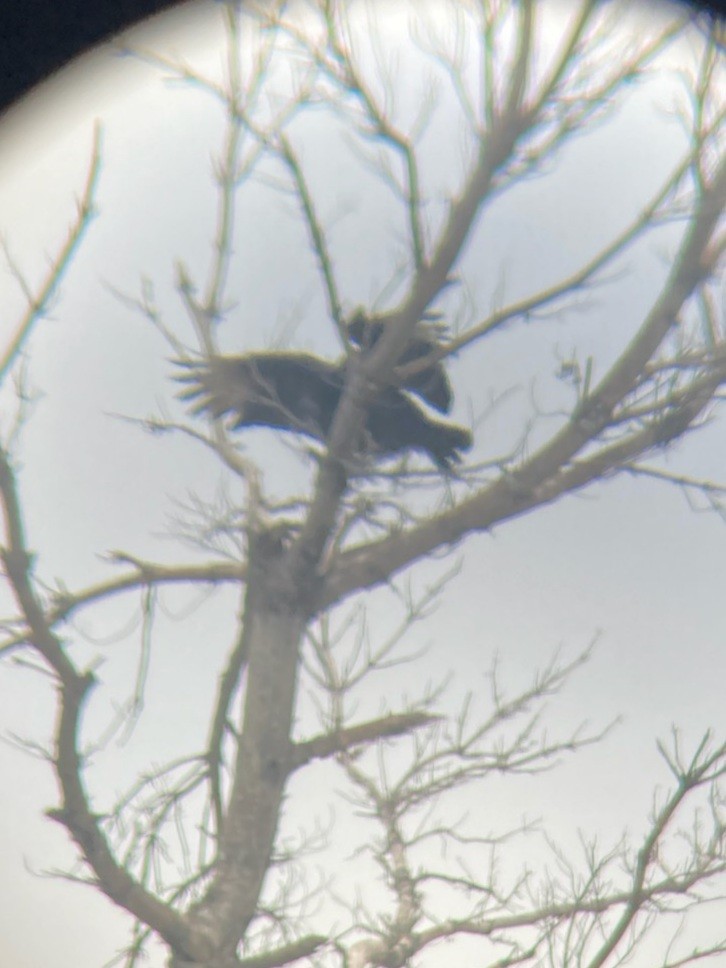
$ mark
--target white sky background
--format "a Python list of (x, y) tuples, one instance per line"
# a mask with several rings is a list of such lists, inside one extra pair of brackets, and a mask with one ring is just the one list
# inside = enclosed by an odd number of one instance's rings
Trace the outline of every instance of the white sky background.
[[(29, 347), (31, 383), (43, 392), (18, 448), (29, 535), (41, 575), (76, 589), (114, 573), (97, 555), (115, 548), (156, 560), (190, 559), (194, 553), (167, 538), (174, 503), (192, 491), (211, 496), (223, 476), (213, 460), (182, 439), (149, 437), (111, 414), (149, 415), (166, 406), (176, 414), (167, 347), (147, 322), (119, 302), (108, 286), (137, 295), (141, 275), (153, 280), (165, 320), (190, 337), (174, 287), (174, 262), (181, 257), (201, 283), (208, 264), (216, 208), (210, 162), (222, 146), (221, 112), (201, 90), (162, 81), (159, 72), (130, 59), (89, 57), (5, 119), (0, 155), (0, 229), (31, 282), (62, 239), (87, 169), (94, 117), (102, 118), (104, 134), (98, 217), (71, 268), (49, 318), (38, 325)], [(505, 683), (522, 687), (559, 645), (571, 657), (601, 632), (595, 655), (551, 708), (553, 733), (570, 731), (583, 717), (600, 726), (622, 714), (623, 722), (598, 749), (585, 750), (550, 775), (468, 791), (459, 801), (486, 830), (511, 818), (545, 816), (552, 834), (574, 849), (577, 829), (613, 844), (626, 827), (637, 836), (652, 805), (652, 790), (669, 779), (654, 746), (677, 723), (692, 746), (709, 726), (723, 732), (726, 661), (723, 609), (726, 525), (713, 515), (694, 514), (675, 489), (621, 478), (464, 542), (461, 571), (430, 618), (411, 632), (411, 645), (430, 644), (429, 656), (415, 669), (422, 683), (454, 673), (446, 707), (453, 710), (468, 688), (486, 703), (486, 673), (498, 653)], [(678, 87), (673, 70), (636, 91), (608, 122), (568, 144), (548, 178), (532, 180), (489, 209), (464, 262), (472, 298), (484, 313), (496, 297), (511, 300), (568, 272), (639, 210), (686, 146), (672, 110)], [(124, 940), (126, 920), (92, 890), (36, 876), (43, 869), (70, 865), (73, 855), (63, 831), (41, 816), (57, 797), (49, 768), (3, 744), (0, 757), (0, 962), (13, 968), (102, 965)], [(557, 355), (597, 353), (604, 369), (655, 296), (679, 234), (671, 226), (628, 254), (617, 277), (577, 311), (491, 339), (451, 365), (459, 420), (483, 413), (490, 395), (518, 385), (520, 395), (477, 430), (477, 456), (492, 457), (504, 450), (528, 409), (531, 387), (545, 406), (568, 400), (556, 378)], [(95, 759), (88, 778), (103, 809), (140, 768), (202, 745), (210, 702), (236, 602), (223, 590), (191, 615), (181, 592), (165, 592), (149, 672), (147, 712), (127, 746), (112, 745)], [(246, 189), (242, 195), (223, 344), (231, 352), (270, 344), (294, 327), (293, 346), (338, 354), (295, 206), (267, 189)], [(390, 268), (392, 201), (375, 179), (352, 168), (319, 115), (294, 129), (305, 142), (304, 158), (325, 219), (334, 223), (335, 253), (347, 308), (369, 301), (380, 291)], [(138, 596), (127, 596), (103, 611), (83, 611), (76, 626), (90, 638), (78, 654), (101, 658), (103, 682), (87, 718), (99, 730), (111, 720), (109, 701), (123, 702), (133, 684), (139, 650)], [(215, 5), (205, 4), (159, 22), (136, 42), (215, 70), (223, 55)], [(52, 719), (52, 692), (33, 675), (6, 664), (0, 667), (1, 727), (43, 742)], [(669, 466), (725, 479), (724, 425), (715, 424), (675, 449)], [(341, 782), (328, 767), (312, 769), (295, 781), (307, 808), (290, 801), (291, 829), (317, 811), (325, 818)], [(444, 112), (427, 156), (431, 178), (451, 188), (461, 156), (454, 118)], [(269, 489), (279, 491), (289, 480), (291, 457), (264, 432), (248, 435), (253, 454), (263, 455)], [(414, 691), (411, 668), (362, 697), (359, 718)], [(22, 302), (8, 272), (0, 275), (1, 331), (10, 332)], [(397, 620), (390, 595), (370, 595), (371, 628), (379, 636)], [(421, 959), (426, 968), (447, 965), (454, 949), (444, 948)], [(446, 566), (436, 563), (413, 573), (419, 589)], [(342, 802), (335, 801), (340, 831), (350, 831)], [(677, 56), (688, 61), (693, 49), (682, 45)], [(396, 88), (415, 99), (415, 87)]]

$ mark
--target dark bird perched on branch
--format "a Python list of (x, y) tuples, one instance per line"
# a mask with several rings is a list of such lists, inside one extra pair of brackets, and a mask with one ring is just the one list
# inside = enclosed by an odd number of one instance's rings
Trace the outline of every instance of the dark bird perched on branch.
[[(453, 396), (449, 380), (441, 359), (405, 379), (401, 386), (413, 392), (442, 413), (450, 413)], [(430, 356), (440, 348), (439, 327), (421, 323), (418, 327), (399, 360), (398, 368)], [(384, 333), (386, 324), (376, 320), (369, 320), (362, 311), (357, 311), (348, 322), (348, 333), (350, 340), (364, 352), (373, 348)]]
[[(306, 435), (322, 442), (326, 440), (344, 388), (346, 363), (333, 364), (308, 354), (291, 352), (253, 352), (243, 356), (215, 358), (208, 363), (184, 364), (188, 371), (178, 379), (190, 385), (180, 395), (182, 399), (196, 401), (192, 412), (199, 413), (207, 412), (218, 418), (231, 413), (233, 428), (264, 426)], [(413, 395), (390, 385), (378, 392), (368, 407), (364, 427), (364, 442), (355, 450), (382, 456), (392, 456), (406, 450), (426, 452), (439, 467), (447, 471), (471, 445), (471, 435), (468, 429), (433, 418)]]

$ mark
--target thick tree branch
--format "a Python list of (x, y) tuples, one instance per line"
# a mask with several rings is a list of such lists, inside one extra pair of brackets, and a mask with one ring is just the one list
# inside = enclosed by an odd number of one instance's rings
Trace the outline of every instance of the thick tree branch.
[[(724, 159), (698, 201), (691, 226), (684, 239), (665, 286), (635, 337), (590, 395), (583, 400), (569, 421), (529, 459), (524, 461), (516, 471), (504, 473), (489, 486), (450, 509), (409, 530), (400, 531), (378, 541), (342, 552), (322, 586), (318, 607), (326, 607), (354, 591), (389, 580), (393, 574), (436, 549), (454, 545), (468, 533), (487, 530), (495, 524), (524, 513), (565, 493), (569, 461), (608, 426), (614, 407), (626, 397), (676, 321), (683, 305), (712, 268), (706, 253), (726, 200), (726, 163)], [(602, 453), (618, 460), (637, 457), (637, 445), (648, 448), (659, 442), (658, 433), (663, 433), (662, 444), (675, 437), (655, 421), (644, 431), (634, 434), (630, 440)], [(711, 374), (704, 378), (712, 396), (725, 375), (718, 359)], [(692, 421), (710, 399), (704, 385), (704, 395), (698, 395), (698, 406), (681, 411)], [(603, 471), (620, 465), (599, 460)], [(582, 463), (577, 474), (584, 484), (592, 475), (582, 474)], [(674, 420), (673, 431), (686, 429), (681, 421)]]
[(312, 955), (329, 940), (325, 937), (318, 935), (308, 935), (284, 946), (259, 955), (241, 958), (238, 963), (241, 968), (277, 968)]
[(416, 273), (408, 295), (400, 309), (390, 315), (384, 334), (373, 351), (353, 370), (331, 428), (327, 453), (321, 464), (307, 518), (298, 538), (291, 550), (290, 563), (293, 575), (300, 581), (309, 580), (311, 571), (315, 571), (334, 527), (341, 498), (347, 483), (344, 462), (351, 454), (362, 425), (366, 406), (379, 386), (388, 380), (415, 327), (431, 303), (446, 285), (450, 271), (461, 254), (465, 243), (488, 196), (495, 174), (508, 158), (518, 139), (533, 121), (528, 114), (504, 114), (481, 141), (478, 157), (459, 198), (453, 203), (432, 259)]
[(290, 760), (291, 769), (296, 769), (316, 759), (323, 759), (341, 752), (351, 752), (357, 747), (373, 743), (381, 739), (406, 735), (418, 728), (428, 726), (440, 721), (441, 717), (432, 714), (411, 712), (412, 713), (391, 714), (385, 717), (345, 728), (333, 733), (325, 733), (304, 742), (293, 744)]
[(28, 627), (30, 641), (60, 679), (60, 709), (56, 731), (55, 767), (62, 791), (62, 807), (48, 814), (65, 826), (81, 850), (84, 859), (96, 875), (100, 887), (110, 899), (150, 926), (173, 947), (200, 957), (208, 950), (202, 939), (196, 939), (179, 914), (144, 889), (114, 857), (100, 828), (97, 816), (93, 813), (82, 779), (83, 763), (78, 748), (80, 720), (84, 703), (95, 682), (92, 673), (81, 674), (76, 670), (61, 643), (49, 626), (37, 597), (31, 576), (33, 559), (26, 546), (20, 505), (13, 471), (4, 450), (0, 449), (0, 490), (4, 512), (6, 541), (2, 553), (6, 573)]

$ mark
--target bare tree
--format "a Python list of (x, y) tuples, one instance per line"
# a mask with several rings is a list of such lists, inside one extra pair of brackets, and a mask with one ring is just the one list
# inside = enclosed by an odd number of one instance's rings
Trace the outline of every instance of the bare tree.
[[(304, 4), (225, 5), (228, 62), (222, 85), (147, 51), (139, 55), (213, 94), (227, 112), (226, 143), (218, 166), (219, 206), (211, 272), (201, 283), (180, 263), (177, 289), (195, 341), (165, 321), (148, 291), (132, 302), (196, 374), (218, 363), (239, 201), (263, 179), (294, 200), (308, 238), (332, 329), (339, 339), (344, 377), (324, 441), (303, 444), (297, 457), (312, 472), (308, 489), (281, 500), (266, 492), (261, 468), (220, 412), (208, 422), (166, 416), (139, 422), (155, 434), (183, 434), (220, 461), (245, 500), (198, 500), (185, 516), (182, 537), (196, 541), (206, 558), (168, 565), (114, 551), (121, 574), (78, 590), (50, 586), (26, 539), (22, 498), (10, 449), (26, 412), (20, 392), (17, 426), (7, 431), (0, 457), (4, 569), (17, 609), (4, 623), (3, 656), (39, 666), (57, 685), (57, 713), (49, 761), (60, 786), (60, 805), (50, 813), (76, 843), (81, 865), (67, 876), (91, 885), (132, 916), (135, 928), (123, 963), (137, 965), (152, 938), (165, 945), (171, 966), (270, 968), (287, 964), (413, 967), (443, 940), (476, 939), (479, 965), (614, 965), (624, 963), (654, 925), (725, 895), (726, 833), (721, 780), (726, 769), (726, 743), (707, 737), (689, 753), (676, 735), (660, 749), (673, 781), (657, 801), (643, 839), (604, 850), (587, 841), (577, 862), (551, 841), (542, 870), (502, 868), (511, 845), (531, 832), (527, 822), (493, 832), (485, 811), (473, 827), (445, 810), (446, 797), (465, 786), (542, 770), (599, 739), (608, 728), (550, 735), (541, 723), (545, 700), (559, 692), (586, 656), (544, 666), (525, 688), (509, 696), (493, 667), (487, 713), (466, 705), (452, 722), (439, 711), (437, 687), (375, 718), (355, 720), (351, 700), (362, 681), (405, 657), (404, 636), (435, 604), (447, 578), (404, 600), (401, 627), (381, 639), (370, 637), (359, 597), (470, 537), (616, 475), (638, 475), (670, 482), (723, 514), (724, 484), (670, 471), (658, 458), (715, 414), (726, 383), (726, 332), (717, 299), (726, 180), (722, 58), (715, 38), (691, 40), (698, 52), (680, 121), (688, 125), (690, 147), (633, 220), (558, 282), (484, 310), (467, 302), (467, 248), (474, 245), (491, 203), (543, 172), (568, 142), (608, 116), (688, 29), (677, 16), (625, 43), (616, 7), (580, 0), (550, 57), (541, 53), (547, 4), (492, 1), (408, 8), (410, 37), (436, 82), (415, 91), (413, 116), (398, 103), (411, 92), (396, 74), (379, 7), (310, 0)], [(405, 452), (380, 460), (362, 445), (375, 399), (504, 332), (575, 305), (592, 289), (635, 244), (669, 221), (683, 227), (663, 285), (613, 361), (596, 376), (595, 361), (567, 355), (559, 373), (573, 400), (551, 420), (535, 410), (505, 455), (487, 456), (476, 425), (473, 457), (456, 472), (431, 469)], [(81, 736), (83, 712), (101, 673), (77, 661), (68, 640), (68, 620), (119, 595), (141, 595), (146, 655), (152, 647), (156, 591), (169, 584), (206, 588), (224, 583), (240, 592), (238, 628), (226, 652), (204, 749), (146, 772), (109, 813), (99, 815), (87, 783)], [(315, 163), (300, 147), (301, 124), (324, 112), (391, 193), (406, 231), (396, 264), (372, 306), (354, 306), (340, 277), (335, 246), (315, 185)], [(367, 847), (381, 893), (378, 903), (341, 901), (345, 923), (323, 933), (310, 907), (337, 903), (335, 883), (300, 880), (300, 863), (317, 838), (292, 848), (280, 834), (285, 798), (293, 778), (320, 759), (337, 763), (354, 807), (378, 828)], [(459, 120), (461, 176), (443, 201), (427, 194), (426, 137), (445, 85)], [(27, 297), (27, 311), (0, 364), (2, 377), (9, 377), (90, 217), (98, 162), (97, 150), (76, 226), (38, 295), (14, 268)], [(428, 317), (453, 314), (458, 301), (458, 323), (423, 354), (409, 352)], [(302, 681), (315, 690), (321, 732), (306, 736), (294, 725)], [(725, 955), (726, 937), (669, 959), (672, 968)], [(355, 318), (377, 334), (371, 346), (350, 336)], [(121, 726), (142, 712), (143, 674)]]

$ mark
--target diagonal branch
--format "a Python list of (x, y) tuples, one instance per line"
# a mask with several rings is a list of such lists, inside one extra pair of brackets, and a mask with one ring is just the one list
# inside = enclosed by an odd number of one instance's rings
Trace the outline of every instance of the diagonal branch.
[(49, 816), (65, 826), (79, 847), (86, 862), (93, 871), (104, 893), (114, 902), (154, 929), (174, 948), (201, 957), (207, 948), (202, 938), (195, 938), (180, 915), (147, 891), (115, 858), (99, 825), (99, 818), (92, 810), (82, 777), (83, 763), (78, 746), (82, 709), (96, 681), (92, 673), (81, 674), (74, 666), (61, 642), (49, 626), (37, 595), (32, 576), (33, 556), (27, 549), (14, 473), (4, 450), (0, 449), (0, 483), (6, 536), (2, 554), (6, 574), (29, 629), (29, 636), (33, 645), (55, 672), (59, 679), (60, 707), (57, 725), (54, 764), (62, 792), (62, 807), (49, 812)]
[(417, 728), (429, 726), (440, 720), (439, 716), (432, 714), (412, 712), (411, 713), (391, 714), (385, 717), (341, 729), (335, 732), (322, 734), (309, 740), (294, 745), (291, 754), (291, 769), (296, 769), (307, 764), (315, 759), (323, 759), (340, 752), (349, 752), (357, 747), (384, 739), (408, 734)]
[(229, 728), (229, 711), (231, 703), (249, 659), (248, 641), (244, 633), (244, 615), (241, 616), (235, 644), (228, 659), (227, 664), (219, 679), (218, 691), (213, 713), (207, 749), (207, 757), (211, 802), (217, 835), (221, 832), (224, 816), (221, 779), (223, 762), (223, 744)]
[[(594, 464), (599, 464), (601, 473), (618, 466), (622, 459), (636, 457), (638, 445), (646, 449), (675, 437), (656, 421), (618, 445), (572, 471), (567, 471), (567, 464), (608, 426), (612, 412), (637, 382), (642, 371), (673, 326), (683, 305), (709, 270), (702, 263), (726, 200), (726, 163), (725, 159), (698, 201), (692, 225), (684, 239), (667, 282), (636, 335), (590, 395), (583, 400), (567, 423), (513, 473), (506, 472), (490, 485), (454, 507), (409, 530), (401, 530), (378, 541), (342, 552), (333, 571), (326, 577), (317, 607), (325, 607), (356, 590), (386, 581), (400, 569), (437, 548), (454, 545), (469, 532), (480, 531), (546, 503), (565, 492), (568, 479), (575, 488), (575, 480), (592, 480)], [(725, 376), (718, 364), (702, 385), (697, 407), (687, 406), (673, 421), (673, 430), (682, 430), (702, 411)]]
[(316, 951), (328, 941), (327, 937), (316, 935), (308, 935), (281, 947), (271, 950), (258, 955), (242, 958), (236, 963), (241, 968), (277, 968), (313, 955)]
[(315, 203), (310, 192), (300, 160), (296, 155), (287, 137), (282, 133), (279, 138), (281, 155), (292, 177), (308, 230), (313, 250), (316, 256), (323, 279), (328, 305), (328, 311), (343, 341), (346, 345), (348, 338), (345, 330), (341, 300), (325, 231), (318, 215)]
[(328, 452), (320, 466), (307, 520), (291, 550), (290, 562), (292, 573), (301, 579), (316, 568), (335, 523), (341, 497), (348, 482), (343, 463), (349, 455), (364, 418), (365, 408), (376, 389), (389, 378), (415, 327), (430, 304), (447, 283), (450, 271), (461, 254), (466, 241), (487, 198), (496, 172), (509, 157), (521, 134), (527, 130), (533, 119), (525, 113), (503, 115), (480, 144), (479, 155), (460, 196), (453, 204), (432, 259), (417, 272), (407, 297), (400, 309), (392, 314), (382, 337), (375, 348), (353, 372), (335, 416), (328, 440)]
[[(103, 601), (123, 592), (167, 584), (206, 583), (214, 584), (245, 582), (246, 569), (243, 564), (232, 562), (209, 562), (185, 565), (164, 565), (130, 558), (126, 556), (117, 555), (116, 560), (133, 561), (134, 570), (119, 577), (95, 584), (77, 592), (59, 591), (54, 595), (54, 604), (44, 612), (43, 620), (50, 628), (67, 619), (80, 608)], [(0, 655), (23, 645), (29, 641), (28, 631), (23, 631), (0, 641)]]
[(63, 276), (74, 256), (86, 232), (95, 213), (94, 204), (101, 164), (101, 127), (96, 123), (93, 138), (93, 145), (90, 165), (82, 195), (77, 204), (77, 213), (76, 218), (59, 253), (53, 258), (47, 275), (41, 285), (38, 293), (34, 295), (24, 281), (20, 270), (15, 267), (6, 252), (11, 270), (23, 288), (27, 301), (27, 307), (25, 315), (19, 324), (15, 334), (0, 360), (0, 384), (12, 366), (35, 325), (43, 316)]

